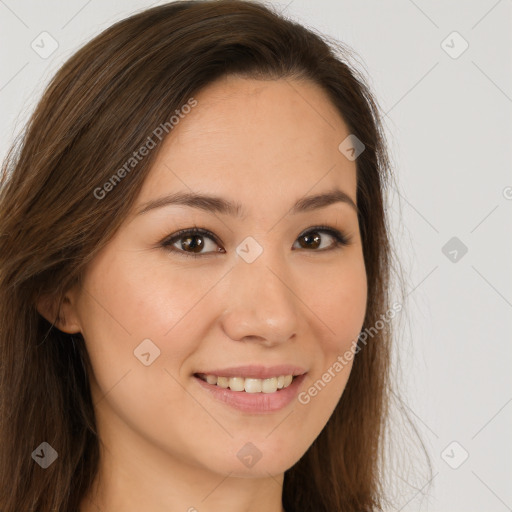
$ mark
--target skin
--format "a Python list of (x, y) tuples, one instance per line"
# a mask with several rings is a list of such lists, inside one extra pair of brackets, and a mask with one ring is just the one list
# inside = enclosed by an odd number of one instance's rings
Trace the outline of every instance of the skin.
[[(69, 290), (62, 311), (61, 331), (83, 334), (94, 370), (90, 378), (101, 443), (101, 468), (93, 489), (82, 503), (81, 512), (197, 511), (202, 512), (281, 512), (283, 473), (298, 461), (323, 429), (344, 390), (351, 368), (350, 361), (306, 406), (295, 400), (282, 410), (268, 414), (246, 414), (214, 400), (197, 383), (192, 374), (200, 369), (252, 364), (272, 365), (286, 363), (301, 365), (308, 373), (300, 391), (307, 390), (350, 347), (362, 328), (367, 301), (367, 284), (357, 214), (349, 204), (339, 202), (307, 213), (287, 214), (297, 198), (340, 188), (356, 202), (356, 165), (337, 149), (350, 132), (322, 90), (310, 82), (291, 80), (263, 81), (226, 76), (194, 95), (199, 104), (176, 125), (164, 142), (128, 219), (87, 269), (82, 286)], [(240, 202), (246, 211), (244, 219), (182, 206), (168, 206), (135, 216), (136, 210), (146, 202), (177, 191), (209, 193)], [(160, 241), (179, 230), (198, 226), (212, 231), (223, 244), (204, 236), (203, 257), (188, 258), (158, 245)], [(350, 236), (350, 244), (329, 250), (335, 238), (320, 230), (321, 248), (300, 246), (301, 234), (314, 225), (328, 225)], [(250, 265), (238, 256), (235, 249), (248, 235), (257, 240), (264, 252)], [(146, 367), (134, 355), (135, 348), (147, 337), (160, 349), (160, 356)], [(249, 441), (261, 451), (262, 458), (250, 468), (241, 463), (236, 454)], [(180, 240), (173, 247), (185, 252)]]

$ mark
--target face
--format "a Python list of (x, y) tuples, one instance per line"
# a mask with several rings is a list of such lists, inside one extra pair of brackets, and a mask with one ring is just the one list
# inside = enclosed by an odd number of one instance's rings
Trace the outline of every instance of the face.
[[(139, 446), (151, 447), (160, 458), (202, 471), (240, 476), (278, 475), (296, 463), (324, 428), (343, 392), (351, 369), (351, 360), (333, 372), (337, 359), (350, 349), (362, 328), (367, 298), (367, 284), (357, 214), (351, 202), (356, 203), (356, 163), (346, 158), (337, 147), (350, 133), (323, 92), (313, 83), (281, 80), (263, 81), (225, 77), (196, 94), (197, 105), (177, 123), (164, 142), (130, 215), (115, 236), (89, 266), (81, 287), (70, 291), (70, 317), (84, 337), (94, 371), (91, 382), (100, 436), (112, 447), (123, 444), (133, 456)], [(147, 207), (150, 202), (176, 193), (214, 196), (240, 205), (239, 215), (205, 200)], [(349, 199), (305, 204), (305, 198), (338, 190)], [(261, 385), (267, 392), (225, 390), (226, 384), (254, 391)], [(271, 378), (298, 374), (287, 388), (288, 379)], [(198, 374), (214, 375), (207, 384)], [(226, 379), (261, 376), (264, 380)], [(198, 233), (175, 233), (196, 228)], [(306, 208), (293, 207), (299, 199)], [(316, 382), (316, 393), (307, 393)]]

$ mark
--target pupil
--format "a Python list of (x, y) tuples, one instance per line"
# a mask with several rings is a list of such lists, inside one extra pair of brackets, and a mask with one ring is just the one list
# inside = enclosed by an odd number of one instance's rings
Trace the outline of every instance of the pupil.
[[(200, 252), (200, 251), (203, 246), (202, 238), (198, 235), (193, 235), (195, 236), (191, 236), (184, 238), (185, 243), (182, 243), (182, 248), (187, 248), (192, 249), (192, 252)], [(191, 240), (195, 240), (194, 239), (199, 241), (197, 242), (191, 242)]]
[[(305, 235), (302, 237), (306, 242), (306, 247), (310, 247), (317, 248), (320, 244), (320, 235), (316, 232), (313, 236), (309, 234)], [(307, 245), (311, 243), (312, 241), (314, 245)]]

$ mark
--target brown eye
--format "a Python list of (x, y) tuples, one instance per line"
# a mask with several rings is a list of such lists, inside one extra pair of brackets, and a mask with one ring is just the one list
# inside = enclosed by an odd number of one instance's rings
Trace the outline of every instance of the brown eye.
[[(200, 257), (218, 253), (225, 253), (225, 250), (220, 247), (214, 234), (207, 230), (200, 228), (192, 228), (179, 231), (159, 244), (170, 252), (176, 253), (188, 257)], [(350, 244), (350, 238), (336, 229), (325, 226), (319, 226), (310, 229), (299, 236), (297, 240), (300, 245), (299, 249), (314, 250), (311, 252), (321, 252), (326, 251)]]
[[(182, 230), (174, 234), (162, 242), (161, 246), (172, 252), (175, 252), (185, 256), (197, 257), (216, 252), (225, 252), (221, 249), (215, 249), (218, 245), (215, 236), (208, 231), (200, 228)], [(206, 248), (211, 250), (202, 250)], [(208, 246), (210, 243), (210, 249)]]
[[(317, 252), (325, 250), (333, 249), (339, 246), (348, 245), (349, 241), (347, 236), (336, 230), (326, 227), (315, 227), (299, 236), (298, 240), (302, 249), (317, 249), (324, 242), (325, 234), (329, 237), (334, 240), (331, 244), (320, 248)], [(324, 232), (324, 236), (320, 234)]]
[(305, 243), (301, 243), (302, 248), (311, 248), (315, 249), (320, 246), (322, 238), (318, 233), (319, 232), (311, 232), (311, 233), (304, 235), (299, 238), (299, 240), (303, 241)]
[(181, 243), (181, 249), (185, 250), (189, 252), (199, 253), (204, 246), (204, 242), (202, 236), (203, 235), (194, 235), (190, 236), (181, 238), (182, 242)]

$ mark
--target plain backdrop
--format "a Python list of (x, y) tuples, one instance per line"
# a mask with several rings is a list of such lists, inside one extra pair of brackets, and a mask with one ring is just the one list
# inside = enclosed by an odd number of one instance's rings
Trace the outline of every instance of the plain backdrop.
[[(398, 254), (408, 283), (403, 326), (396, 342), (402, 361), (403, 377), (398, 386), (403, 405), (417, 426), (433, 463), (432, 481), (415, 472), (415, 456), (399, 433), (389, 450), (404, 461), (390, 484), (397, 500), (395, 511), (473, 511), (500, 512), (512, 509), (512, 371), (512, 232), (512, 0), (430, 2), (419, 0), (314, 0), (272, 1), (287, 16), (351, 46), (358, 54), (361, 66), (382, 109), (396, 181), (388, 202)], [(52, 74), (82, 45), (116, 21), (159, 2), (139, 0), (47, 0), (0, 0), (0, 154), (2, 158), (34, 107)]]

